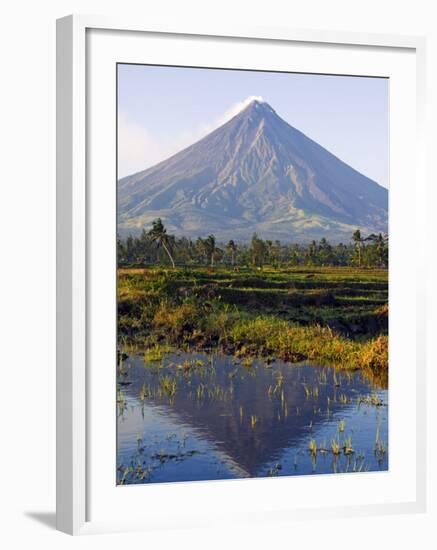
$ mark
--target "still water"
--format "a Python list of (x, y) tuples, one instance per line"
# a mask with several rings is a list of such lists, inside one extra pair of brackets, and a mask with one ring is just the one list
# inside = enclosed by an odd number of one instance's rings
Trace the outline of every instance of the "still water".
[(159, 362), (146, 361), (143, 355), (129, 355), (118, 368), (117, 401), (118, 416), (117, 443), (117, 483), (128, 484), (275, 476), (388, 470), (388, 391), (371, 385), (360, 372), (350, 373), (304, 363), (294, 365), (278, 361), (268, 364), (263, 361), (240, 360), (221, 354), (193, 353), (166, 353)]

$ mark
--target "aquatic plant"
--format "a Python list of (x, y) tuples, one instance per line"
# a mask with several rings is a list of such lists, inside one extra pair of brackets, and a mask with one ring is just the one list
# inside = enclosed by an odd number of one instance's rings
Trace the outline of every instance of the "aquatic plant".
[(349, 455), (354, 453), (354, 450), (352, 444), (351, 438), (350, 436), (346, 438), (343, 443), (343, 451), (345, 455)]
[(362, 404), (369, 405), (367, 406), (382, 407), (384, 404), (379, 397), (378, 393), (374, 392), (372, 394), (363, 396), (361, 395), (357, 397), (357, 403), (359, 407)]
[(162, 361), (163, 357), (171, 351), (171, 347), (166, 344), (155, 344), (144, 351), (144, 360), (146, 364), (150, 362), (157, 362)]
[(169, 397), (173, 398), (176, 392), (176, 386), (177, 388), (176, 380), (167, 375), (159, 378), (159, 388), (163, 393)]
[(345, 393), (341, 393), (338, 397), (339, 402), (345, 405), (351, 402), (351, 398), (346, 394)]
[(267, 476), (272, 477), (273, 477), (277, 476), (282, 469), (282, 465), (280, 463), (276, 463), (273, 467), (269, 468), (267, 472)]
[(375, 444), (375, 446), (374, 450), (375, 454), (378, 458), (378, 459), (382, 459), (385, 455), (387, 451), (387, 449), (386, 445), (384, 441), (378, 440)]
[(242, 365), (243, 366), (248, 368), (252, 367), (253, 363), (253, 359), (251, 357), (247, 357), (243, 359), (241, 363)]
[(327, 384), (327, 374), (326, 369), (323, 368), (320, 373), (319, 379), (319, 383), (324, 385)]
[(315, 439), (311, 438), (309, 442), (309, 450), (311, 455), (316, 455), (317, 453), (317, 444)]
[(334, 455), (338, 455), (341, 454), (341, 449), (340, 444), (338, 440), (333, 439), (331, 442), (331, 448), (332, 452)]

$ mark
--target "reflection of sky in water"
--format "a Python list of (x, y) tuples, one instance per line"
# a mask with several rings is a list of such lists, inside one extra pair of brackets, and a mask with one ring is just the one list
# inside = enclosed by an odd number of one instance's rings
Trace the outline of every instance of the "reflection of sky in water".
[[(252, 367), (245, 367), (229, 357), (217, 355), (210, 357), (205, 354), (169, 354), (163, 362), (165, 368), (144, 365), (142, 356), (130, 356), (125, 363), (125, 375), (120, 377), (122, 400), (118, 422), (118, 465), (140, 467), (143, 477), (136, 482), (156, 482), (215, 479), (272, 475), (294, 475), (387, 469), (387, 453), (375, 456), (374, 448), (379, 423), (379, 440), (387, 446), (387, 392), (379, 389), (377, 393), (384, 406), (369, 405), (365, 402), (358, 405), (361, 396), (364, 401), (376, 393), (359, 373), (344, 373), (305, 364), (292, 366), (277, 361), (268, 368), (262, 363), (255, 362)], [(347, 456), (342, 453), (336, 459), (330, 450), (333, 438), (343, 444), (350, 436), (354, 452)], [(309, 452), (309, 441), (313, 438), (319, 448), (326, 448), (329, 452), (317, 452), (315, 459)], [(176, 383), (174, 394), (162, 390), (164, 380)], [(188, 360), (199, 363), (186, 370), (176, 367)], [(339, 420), (344, 420), (344, 431), (339, 431)]]

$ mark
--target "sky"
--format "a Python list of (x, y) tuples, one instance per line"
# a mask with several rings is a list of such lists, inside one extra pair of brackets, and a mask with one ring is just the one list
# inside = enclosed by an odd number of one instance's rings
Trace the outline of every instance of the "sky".
[(389, 176), (388, 96), (389, 80), (379, 78), (248, 71), (118, 64), (118, 178), (146, 169), (197, 141), (238, 113), (250, 99), (256, 97), (268, 102), (279, 116), (348, 164), (384, 187), (388, 187)]

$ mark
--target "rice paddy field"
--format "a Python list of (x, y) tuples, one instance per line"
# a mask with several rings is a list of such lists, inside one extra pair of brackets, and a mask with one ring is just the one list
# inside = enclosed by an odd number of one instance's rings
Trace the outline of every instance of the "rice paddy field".
[(117, 482), (121, 484), (343, 472), (385, 471), (388, 467), (388, 273), (385, 269), (360, 269), (347, 267), (274, 269), (207, 267), (166, 269), (158, 266), (145, 268), (121, 268), (118, 272), (118, 429)]

